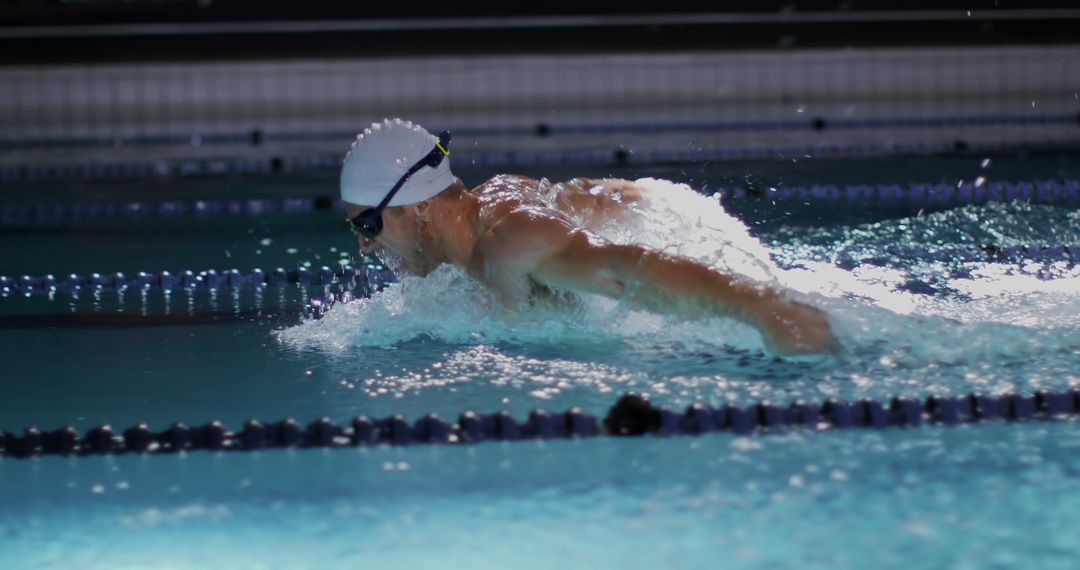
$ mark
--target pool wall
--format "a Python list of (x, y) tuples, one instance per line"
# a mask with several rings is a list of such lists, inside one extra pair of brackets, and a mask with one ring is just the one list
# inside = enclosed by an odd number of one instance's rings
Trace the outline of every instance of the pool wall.
[(486, 161), (567, 163), (647, 161), (680, 159), (678, 152), (701, 151), (717, 159), (775, 158), (788, 160), (811, 156), (883, 155), (1006, 150), (1018, 148), (1075, 148), (1080, 138), (1080, 49), (1073, 45), (847, 48), (534, 55), (435, 55), (420, 57), (126, 63), (10, 65), (0, 69), (0, 168), (5, 179), (34, 177), (33, 169), (83, 165), (127, 165), (143, 176), (206, 175), (336, 168), (349, 141), (363, 126), (387, 116), (399, 116), (467, 135), (474, 144), (459, 151), (484, 154)]

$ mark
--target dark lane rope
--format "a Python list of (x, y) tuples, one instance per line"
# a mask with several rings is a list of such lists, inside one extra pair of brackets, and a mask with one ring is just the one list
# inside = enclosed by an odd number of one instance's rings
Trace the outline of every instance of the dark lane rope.
[[(1080, 205), (1080, 180), (987, 181), (977, 185), (973, 180), (958, 183), (867, 184), (792, 186), (758, 189), (721, 187), (715, 190), (726, 200), (741, 200), (758, 198), (772, 200), (824, 201), (848, 200), (903, 201), (920, 204), (959, 205), (1019, 200), (1051, 205)], [(341, 200), (327, 196), (273, 199), (171, 201), (151, 202), (139, 201), (123, 203), (45, 204), (0, 207), (0, 226), (53, 225), (75, 222), (89, 222), (116, 219), (140, 219), (162, 217), (260, 216), (274, 214), (295, 214), (341, 209)]]
[(1038, 392), (1031, 396), (1012, 394), (999, 396), (929, 397), (924, 400), (895, 398), (886, 404), (872, 399), (857, 402), (827, 401), (821, 404), (794, 403), (785, 407), (762, 403), (744, 407), (728, 405), (718, 409), (695, 403), (681, 413), (654, 406), (643, 397), (628, 393), (609, 409), (603, 422), (575, 407), (561, 414), (536, 409), (521, 423), (506, 411), (485, 415), (467, 411), (450, 423), (431, 413), (412, 423), (400, 414), (377, 420), (362, 415), (341, 426), (324, 417), (302, 426), (291, 418), (269, 424), (249, 419), (240, 431), (232, 431), (217, 421), (193, 428), (178, 422), (158, 433), (143, 423), (118, 431), (105, 424), (80, 434), (72, 426), (45, 432), (31, 426), (18, 435), (0, 431), (0, 457), (26, 458), (42, 455), (98, 455), (136, 453), (157, 454), (196, 450), (223, 451), (250, 451), (275, 448), (343, 448), (380, 445), (460, 444), (496, 441), (574, 439), (600, 436), (691, 435), (720, 432), (742, 435), (788, 432), (816, 432), (860, 428), (916, 427), (927, 424), (948, 426), (993, 422), (1052, 421), (1080, 414), (1080, 391)]

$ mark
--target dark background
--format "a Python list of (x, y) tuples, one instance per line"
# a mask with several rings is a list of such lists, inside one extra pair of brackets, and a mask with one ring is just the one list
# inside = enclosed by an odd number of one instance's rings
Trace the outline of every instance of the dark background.
[(366, 2), (262, 0), (0, 0), (0, 64), (69, 63), (141, 61), (193, 61), (304, 57), (380, 57), (400, 55), (502, 53), (554, 53), (862, 47), (990, 45), (1075, 42), (1080, 36), (1080, 5), (1074, 1), (1051, 0), (883, 1), (833, 0), (700, 2), (680, 0), (643, 4), (597, 0), (569, 1), (478, 1), (461, 3), (425, 0), (406, 2)]
[(1062, 9), (1078, 9), (1077, 2), (1068, 0), (761, 0), (697, 1), (675, 0), (653, 3), (631, 3), (608, 0), (553, 0), (545, 2), (530, 0), (478, 0), (466, 2), (449, 2), (437, 0), (419, 0), (391, 2), (311, 0), (301, 2), (281, 0), (0, 0), (0, 24), (7, 26), (48, 25), (73, 25), (149, 22), (207, 22), (300, 20), (461, 18), (600, 15), (613, 16), (712, 13), (747, 14), (792, 13), (845, 13), (895, 11), (952, 11)]

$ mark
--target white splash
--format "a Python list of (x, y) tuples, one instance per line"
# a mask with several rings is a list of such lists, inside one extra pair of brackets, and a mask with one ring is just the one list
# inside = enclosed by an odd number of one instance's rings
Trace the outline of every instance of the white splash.
[(637, 243), (674, 255), (701, 261), (723, 273), (743, 276), (758, 282), (774, 282), (780, 271), (770, 258), (768, 251), (762, 243), (751, 235), (748, 227), (725, 210), (717, 197), (704, 196), (686, 185), (646, 177), (635, 182), (649, 189), (644, 200), (631, 206), (634, 215), (628, 219), (599, 228), (598, 233), (610, 241), (623, 244)]
[[(320, 320), (312, 320), (276, 333), (280, 341), (295, 346), (336, 352), (359, 346), (391, 348), (407, 340), (425, 337), (459, 345), (498, 342), (566, 342), (645, 338), (650, 340), (723, 343), (754, 349), (762, 348), (759, 335), (749, 327), (724, 318), (698, 322), (680, 322), (668, 317), (633, 311), (618, 302), (594, 296), (584, 296), (576, 310), (561, 313), (536, 307), (510, 316), (483, 286), (453, 267), (443, 266), (424, 278), (407, 276), (371, 297), (332, 307)], [(675, 255), (697, 259), (723, 272), (743, 275), (760, 282), (775, 282), (780, 271), (770, 259), (766, 248), (750, 234), (747, 226), (726, 212), (717, 198), (704, 196), (683, 185), (655, 179), (642, 179), (637, 182), (650, 189), (647, 200), (634, 205), (632, 215), (621, 223), (599, 228), (598, 233), (614, 243), (639, 243)]]
[[(671, 254), (699, 260), (717, 270), (785, 288), (795, 298), (824, 308), (843, 344), (855, 352), (887, 346), (892, 358), (917, 367), (918, 363), (969, 359), (977, 354), (1022, 353), (1038, 346), (1067, 348), (1075, 344), (1080, 325), (1080, 273), (1045, 282), (1029, 276), (1001, 273), (1000, 265), (988, 264), (969, 278), (951, 280), (950, 287), (970, 296), (966, 299), (913, 293), (902, 288), (909, 276), (905, 270), (865, 265), (849, 271), (821, 261), (800, 261), (796, 269), (782, 270), (773, 262), (766, 247), (750, 233), (746, 225), (724, 210), (718, 199), (701, 194), (682, 184), (648, 178), (636, 181), (650, 190), (644, 201), (631, 205), (631, 216), (599, 228), (595, 231), (614, 243), (639, 243)], [(393, 348), (410, 339), (429, 338), (461, 346), (492, 343), (677, 342), (692, 346), (729, 345), (757, 350), (762, 347), (759, 335), (752, 329), (724, 317), (691, 323), (631, 310), (615, 301), (585, 295), (576, 311), (558, 312), (537, 308), (510, 316), (482, 286), (455, 268), (443, 266), (425, 278), (407, 277), (371, 297), (332, 307), (320, 320), (311, 320), (277, 333), (279, 340), (292, 346), (344, 353), (351, 347)], [(1032, 327), (1043, 333), (1037, 336), (1022, 332)], [(1071, 329), (1071, 334), (1059, 334), (1062, 328)]]

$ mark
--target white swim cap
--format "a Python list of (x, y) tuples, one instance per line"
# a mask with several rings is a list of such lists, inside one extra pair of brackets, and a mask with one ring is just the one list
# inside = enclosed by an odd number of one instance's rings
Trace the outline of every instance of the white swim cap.
[[(358, 135), (344, 159), (340, 181), (341, 197), (344, 201), (359, 205), (374, 206), (380, 203), (409, 168), (430, 153), (435, 147), (438, 139), (420, 126), (400, 119), (387, 119), (380, 123), (375, 123)], [(424, 167), (411, 176), (391, 200), (387, 206), (400, 206), (422, 202), (438, 194), (450, 186), (454, 179), (450, 170), (448, 158), (444, 158), (436, 168)]]

